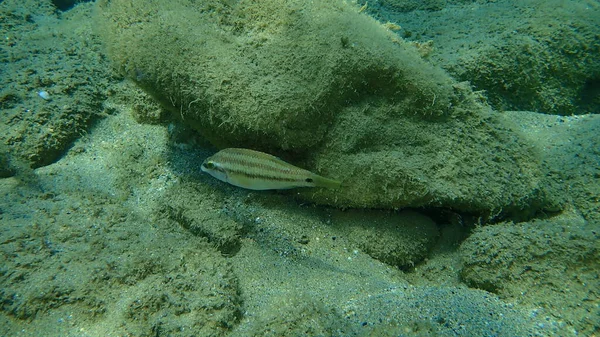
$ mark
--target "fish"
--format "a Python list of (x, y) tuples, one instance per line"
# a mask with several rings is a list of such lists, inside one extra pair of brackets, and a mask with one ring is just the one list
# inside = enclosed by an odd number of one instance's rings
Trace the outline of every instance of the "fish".
[(226, 148), (207, 158), (201, 165), (201, 170), (217, 179), (232, 185), (252, 190), (290, 189), (300, 187), (322, 187), (335, 189), (340, 187), (341, 182), (336, 180), (327, 178), (288, 163), (275, 156), (263, 152), (241, 148)]

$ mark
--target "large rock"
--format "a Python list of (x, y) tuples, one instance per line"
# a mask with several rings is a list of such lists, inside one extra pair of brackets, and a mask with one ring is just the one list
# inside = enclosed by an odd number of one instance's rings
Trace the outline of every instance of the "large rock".
[(109, 53), (120, 68), (173, 112), (173, 117), (192, 127), (218, 147), (233, 146), (254, 148), (274, 153), (305, 167), (344, 181), (342, 190), (303, 191), (303, 196), (316, 202), (344, 207), (369, 207), (392, 208), (412, 206), (443, 206), (493, 215), (508, 211), (513, 213), (525, 208), (555, 208), (545, 189), (544, 175), (529, 148), (473, 94), (468, 86), (454, 81), (442, 70), (422, 60), (417, 49), (399, 39), (382, 25), (344, 1), (311, 2), (249, 1), (231, 2), (114, 0), (99, 2), (100, 24)]
[(563, 332), (557, 335), (568, 335), (575, 331), (583, 335), (591, 335), (600, 328), (597, 318), (600, 313), (597, 303), (597, 290), (600, 286), (599, 276), (600, 264), (597, 223), (587, 223), (574, 211), (554, 218), (521, 223), (503, 223), (479, 228), (461, 245), (460, 250), (463, 262), (461, 276), (468, 285), (496, 293), (505, 301), (531, 307), (541, 308), (554, 317), (559, 317), (566, 322)]
[(453, 95), (452, 80), (442, 71), (426, 64), (413, 49), (398, 40), (399, 46), (392, 43), (390, 33), (374, 20), (340, 1), (309, 4), (303, 1), (243, 1), (235, 5), (228, 5), (227, 1), (211, 2), (181, 0), (168, 2), (158, 1), (101, 1), (100, 7), (105, 18), (107, 46), (118, 66), (141, 85), (174, 110), (176, 115), (199, 130), (214, 142), (221, 145), (240, 145), (245, 140), (256, 146), (303, 151), (318, 144), (323, 138), (340, 109), (371, 96), (388, 97), (411, 113), (445, 115)]
[(508, 0), (486, 1), (473, 0), (465, 1), (407, 1), (387, 0), (381, 2), (382, 7), (372, 6), (372, 13), (386, 20), (400, 23), (403, 29), (400, 33), (410, 39), (421, 42), (432, 41), (435, 47), (430, 55), (431, 61), (447, 70), (458, 79), (469, 81), (479, 90), (484, 90), (491, 104), (498, 110), (525, 110), (564, 115), (587, 113), (600, 113), (600, 61), (597, 56), (600, 52), (598, 29), (600, 22), (600, 6), (589, 1), (567, 0), (536, 0), (521, 2)]
[(374, 210), (348, 210), (346, 211), (333, 211), (332, 216), (333, 224), (347, 235), (351, 242), (372, 257), (382, 262), (407, 270), (412, 268), (426, 258), (439, 237), (439, 230), (435, 223), (428, 217), (413, 211), (403, 211), (398, 213)]

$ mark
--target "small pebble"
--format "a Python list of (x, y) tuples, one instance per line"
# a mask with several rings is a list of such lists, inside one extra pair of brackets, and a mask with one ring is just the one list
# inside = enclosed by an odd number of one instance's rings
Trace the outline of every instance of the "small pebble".
[(41, 98), (45, 100), (49, 100), (50, 98), (50, 94), (46, 91), (42, 91), (44, 90), (40, 91), (39, 90), (38, 94)]

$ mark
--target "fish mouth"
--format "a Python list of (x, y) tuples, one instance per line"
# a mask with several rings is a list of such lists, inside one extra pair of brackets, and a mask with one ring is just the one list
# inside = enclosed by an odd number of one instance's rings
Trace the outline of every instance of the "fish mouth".
[(208, 169), (206, 165), (206, 161), (202, 163), (201, 166), (201, 171), (206, 172), (208, 172)]

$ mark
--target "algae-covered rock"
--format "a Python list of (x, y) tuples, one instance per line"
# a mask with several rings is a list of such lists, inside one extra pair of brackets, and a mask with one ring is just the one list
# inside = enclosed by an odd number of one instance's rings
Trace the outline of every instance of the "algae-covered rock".
[[(8, 147), (10, 156), (15, 160), (35, 168), (51, 164), (63, 155), (75, 139), (85, 134), (92, 122), (107, 112), (102, 106), (110, 87), (115, 84), (115, 79), (101, 51), (101, 44), (97, 36), (92, 34), (91, 21), (91, 5), (81, 5), (78, 11), (66, 13), (60, 19), (50, 1), (29, 1), (0, 1), (0, 33), (5, 41), (0, 48), (0, 110), (0, 123), (3, 127), (0, 137), (0, 142)], [(11, 174), (4, 169), (2, 175)]]
[(363, 331), (369, 331), (369, 336), (383, 336), (388, 337), (405, 336), (444, 337), (467, 336), (494, 336), (501, 337), (524, 336), (554, 336), (553, 322), (545, 321), (509, 304), (486, 292), (462, 287), (422, 287), (404, 286), (390, 289), (377, 294), (359, 297), (347, 305), (347, 312), (354, 314), (348, 317), (351, 321), (362, 321)]
[[(529, 110), (564, 115), (580, 113), (600, 113), (600, 91), (598, 87), (598, 78), (600, 74), (600, 63), (597, 58), (600, 48), (598, 42), (598, 18), (594, 24), (590, 17), (600, 15), (597, 9), (591, 14), (584, 4), (575, 11), (573, 6), (567, 10), (561, 11), (559, 15), (535, 15), (519, 28), (520, 34), (515, 37), (512, 31), (491, 39), (485, 48), (481, 48), (475, 55), (462, 59), (462, 63), (452, 65), (450, 71), (455, 72), (458, 78), (469, 79), (473, 85), (486, 91), (490, 101), (499, 110)], [(556, 6), (550, 3), (541, 11), (556, 11)]]
[(265, 337), (288, 336), (292, 337), (297, 336), (343, 336), (354, 335), (357, 333), (345, 318), (336, 310), (326, 307), (319, 301), (310, 298), (291, 294), (277, 298), (269, 306), (270, 310), (262, 314), (256, 322), (252, 322), (250, 332), (234, 333), (233, 336), (257, 336)]
[(343, 180), (343, 191), (319, 190), (304, 191), (305, 195), (315, 201), (342, 206), (399, 208), (409, 206), (439, 206), (481, 213), (492, 216), (503, 213), (525, 217), (541, 208), (555, 209), (560, 198), (549, 194), (551, 187), (544, 177), (544, 170), (540, 165), (540, 159), (510, 126), (510, 121), (483, 109), (479, 110), (479, 116), (464, 115), (459, 118), (449, 118), (442, 122), (423, 119), (418, 116), (406, 116), (387, 105), (365, 104), (364, 106), (350, 107), (341, 115), (328, 135), (322, 152), (314, 152), (313, 163), (321, 173)]
[(334, 211), (332, 220), (335, 225), (344, 229), (350, 239), (354, 242), (363, 250), (372, 257), (382, 262), (402, 268), (409, 268), (425, 259), (439, 234), (438, 228), (432, 220), (428, 217), (412, 211), (405, 211), (395, 214), (389, 212), (373, 210)]
[(575, 116), (555, 116), (525, 111), (503, 112), (507, 118), (519, 120), (519, 125), (530, 144), (542, 149), (544, 161), (548, 167), (549, 175), (569, 188), (562, 191), (585, 220), (591, 223), (600, 223), (600, 187), (598, 183), (600, 176), (600, 153), (598, 145), (598, 130), (600, 130), (600, 115), (594, 114)]
[(388, 0), (380, 2), (384, 7), (371, 6), (373, 14), (391, 21), (400, 23), (403, 29), (400, 33), (415, 41), (433, 41), (434, 48), (430, 56), (431, 61), (438, 64), (460, 80), (470, 81), (477, 90), (484, 90), (491, 104), (498, 110), (527, 110), (564, 115), (600, 112), (600, 92), (598, 82), (600, 74), (598, 26), (600, 22), (600, 6), (589, 1), (567, 0), (537, 0), (518, 2), (508, 0), (488, 1), (407, 1)]
[(11, 176), (15, 173), (14, 169), (11, 165), (8, 150), (4, 144), (0, 144), (0, 178), (10, 177)]
[[(582, 218), (564, 215), (558, 218), (516, 224), (505, 223), (479, 228), (461, 245), (460, 250), (464, 265), (460, 275), (468, 285), (499, 294), (503, 299), (533, 307), (541, 307), (550, 314), (565, 320), (577, 331), (587, 335), (600, 328), (596, 320), (600, 312), (592, 299), (597, 297), (597, 290), (600, 286), (598, 271), (600, 267), (597, 224), (586, 225)], [(557, 308), (556, 303), (562, 303)]]
[(175, 222), (195, 235), (207, 238), (222, 254), (230, 256), (236, 253), (239, 248), (242, 229), (242, 225), (233, 220), (225, 214), (223, 203), (218, 197), (208, 191), (203, 191), (184, 184), (182, 184), (168, 190), (165, 197), (165, 201), (160, 210), (159, 217), (165, 217), (170, 220)]
[(416, 52), (397, 39), (394, 45), (388, 31), (368, 16), (358, 14), (357, 9), (341, 1), (325, 2), (310, 4), (303, 1), (242, 1), (233, 5), (226, 1), (212, 2), (182, 0), (178, 1), (100, 1), (100, 9), (105, 17), (107, 46), (111, 55), (121, 69), (172, 109), (178, 117), (193, 125), (217, 145), (237, 145), (246, 140), (255, 146), (305, 151), (322, 140), (333, 118), (343, 106), (366, 95), (386, 96), (412, 113), (440, 115), (446, 113), (453, 95), (451, 80), (444, 72), (425, 63)]
[(387, 28), (345, 1), (308, 2), (300, 1), (157, 1), (99, 1), (99, 26), (110, 54), (118, 67), (172, 111), (172, 117), (197, 130), (217, 147), (246, 147), (270, 152), (344, 182), (342, 190), (303, 191), (302, 196), (315, 202), (343, 207), (397, 208), (411, 206), (438, 206), (468, 210), (491, 216), (505, 212), (516, 213), (529, 206), (532, 210), (556, 206), (548, 196), (536, 156), (503, 121), (494, 118), (492, 113), (465, 84), (455, 82), (442, 70), (422, 60), (416, 48), (393, 35)]
[(229, 261), (205, 238), (193, 235), (159, 211), (172, 199), (167, 191), (176, 187), (174, 176), (166, 163), (167, 136), (164, 128), (137, 124), (128, 113), (120, 113), (101, 121), (87, 139), (78, 141), (74, 149), (58, 162), (36, 170), (27, 177), (0, 179), (0, 229), (2, 265), (0, 269), (0, 336), (24, 335), (65, 336), (75, 329), (97, 336), (224, 336), (239, 321), (242, 302), (238, 280)]

